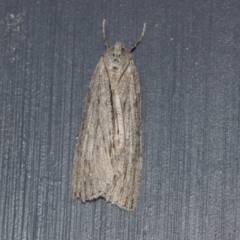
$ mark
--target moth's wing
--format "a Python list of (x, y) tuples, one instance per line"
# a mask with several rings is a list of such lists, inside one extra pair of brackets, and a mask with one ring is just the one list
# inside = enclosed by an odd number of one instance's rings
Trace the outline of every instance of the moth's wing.
[(83, 116), (82, 124), (78, 141), (75, 152), (71, 186), (73, 199), (79, 198), (84, 202), (101, 196), (105, 193), (108, 186), (112, 184), (113, 175), (113, 171), (111, 163), (111, 157), (109, 152), (113, 145), (112, 126), (112, 110), (110, 89), (109, 82), (103, 59), (101, 58), (95, 70), (91, 81)]
[(123, 114), (124, 118), (125, 144), (123, 152), (124, 159), (121, 160), (125, 162), (125, 170), (112, 187), (113, 188), (109, 189), (105, 196), (106, 200), (112, 203), (117, 205), (121, 208), (127, 210), (132, 210), (136, 207), (139, 196), (140, 191), (142, 168), (142, 142), (141, 119), (141, 108), (140, 85), (139, 77), (135, 65), (132, 59), (128, 67), (121, 78), (122, 85), (119, 90), (121, 98)]

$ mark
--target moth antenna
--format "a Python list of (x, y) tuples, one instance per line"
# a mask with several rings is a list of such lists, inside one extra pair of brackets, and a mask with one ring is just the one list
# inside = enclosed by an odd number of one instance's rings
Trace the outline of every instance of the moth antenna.
[(104, 19), (102, 24), (103, 30), (103, 36), (105, 45), (108, 50), (110, 47), (106, 37), (105, 24), (106, 20)]
[(143, 30), (141, 35), (139, 39), (129, 50), (129, 52), (132, 52), (137, 46), (141, 41), (145, 33), (146, 25), (146, 23), (144, 23), (143, 28)]

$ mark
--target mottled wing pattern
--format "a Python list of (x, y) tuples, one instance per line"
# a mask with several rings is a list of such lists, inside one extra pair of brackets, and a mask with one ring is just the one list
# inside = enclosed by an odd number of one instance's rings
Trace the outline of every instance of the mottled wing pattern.
[[(72, 193), (73, 199), (80, 198), (83, 202), (102, 196), (106, 191), (107, 186), (111, 184), (111, 179), (106, 179), (106, 178), (112, 170), (111, 167), (111, 159), (108, 153), (112, 146), (112, 140), (111, 117), (112, 119), (110, 96), (110, 89), (103, 58), (101, 58), (95, 70), (91, 81), (84, 112), (80, 134), (76, 148), (74, 158), (74, 163), (72, 177)], [(109, 122), (108, 129), (105, 128), (105, 124)]]
[(142, 155), (141, 132), (141, 109), (140, 88), (140, 84), (139, 77), (134, 64), (133, 60), (131, 60), (129, 65), (121, 79), (119, 86), (119, 90), (121, 98), (121, 102), (124, 119), (125, 141), (122, 158), (118, 160), (124, 162), (124, 172), (119, 177), (112, 187), (108, 190), (104, 196), (106, 200), (111, 202), (126, 210), (132, 210), (136, 207), (139, 195), (141, 182), (142, 162)]
[(142, 163), (141, 124), (141, 112), (140, 89), (139, 78), (133, 61), (130, 54), (124, 48), (122, 53), (128, 55), (120, 65), (111, 60), (111, 49), (106, 52), (105, 56), (101, 58), (95, 70), (91, 83), (83, 116), (83, 120), (79, 139), (75, 150), (74, 163), (72, 178), (72, 193), (73, 199), (80, 198), (83, 202), (100, 197), (104, 197), (107, 201), (117, 205), (121, 208), (127, 210), (133, 210), (136, 206), (140, 190)]

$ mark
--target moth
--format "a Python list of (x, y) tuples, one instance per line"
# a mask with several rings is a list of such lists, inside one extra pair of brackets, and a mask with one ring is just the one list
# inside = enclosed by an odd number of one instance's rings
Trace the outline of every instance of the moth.
[(73, 167), (71, 187), (73, 200), (80, 198), (83, 202), (101, 197), (110, 203), (115, 204), (122, 209), (130, 211), (134, 210), (138, 201), (140, 191), (142, 167), (142, 145), (141, 112), (140, 83), (138, 74), (131, 53), (141, 41), (145, 32), (146, 24), (143, 25), (143, 29), (140, 38), (128, 51), (121, 42), (117, 42), (114, 46), (110, 47), (106, 37), (105, 28), (105, 20), (103, 20), (103, 36), (105, 44), (107, 50), (100, 59), (92, 77), (86, 102), (80, 133), (75, 151)]

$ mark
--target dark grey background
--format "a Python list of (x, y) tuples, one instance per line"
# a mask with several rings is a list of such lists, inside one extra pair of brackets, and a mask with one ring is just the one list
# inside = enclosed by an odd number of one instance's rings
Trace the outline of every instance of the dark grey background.
[[(0, 7), (0, 165), (0, 239), (51, 239), (65, 240), (70, 239), (131, 239), (162, 239), (217, 240), (240, 239), (240, 56), (240, 0), (204, 0), (198, 1), (184, 0), (143, 0), (139, 1), (125, 0), (120, 1), (82, 0), (0, 0)], [(102, 199), (84, 204), (79, 201), (74, 204), (71, 199), (70, 182), (73, 155), (81, 121), (85, 99), (92, 74), (97, 63), (105, 50), (102, 35), (102, 21), (105, 17), (107, 21), (106, 28), (111, 45), (120, 40), (128, 47), (138, 39), (142, 30), (143, 22), (147, 23), (145, 37), (133, 55), (141, 79), (142, 103), (144, 164), (141, 194), (138, 205), (134, 212), (128, 212), (106, 203)]]

